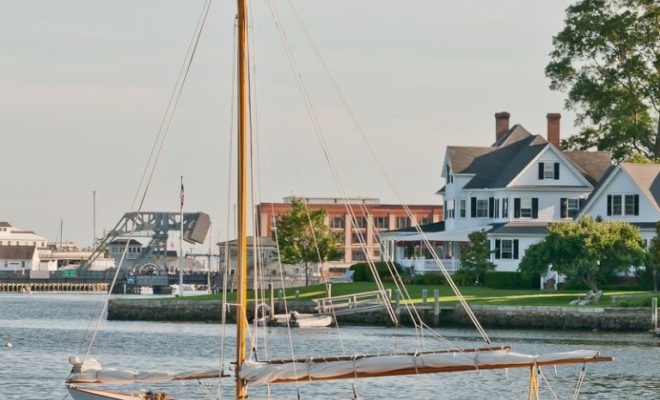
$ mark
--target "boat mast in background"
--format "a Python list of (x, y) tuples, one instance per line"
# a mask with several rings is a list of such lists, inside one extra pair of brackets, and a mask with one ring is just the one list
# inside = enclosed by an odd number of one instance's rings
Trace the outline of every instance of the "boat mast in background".
[(242, 400), (246, 398), (247, 386), (245, 382), (240, 376), (240, 371), (246, 357), (246, 326), (245, 313), (247, 309), (246, 289), (247, 285), (247, 245), (246, 241), (247, 215), (247, 143), (249, 100), (247, 77), (248, 72), (247, 25), (247, 0), (237, 0), (238, 28), (238, 168), (237, 209), (238, 213), (237, 252), (237, 292), (236, 323), (237, 327), (236, 336), (237, 349), (236, 356), (236, 400)]

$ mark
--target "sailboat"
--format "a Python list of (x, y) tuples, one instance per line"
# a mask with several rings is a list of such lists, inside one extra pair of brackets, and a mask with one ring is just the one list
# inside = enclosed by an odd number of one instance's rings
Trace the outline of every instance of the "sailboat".
[[(597, 351), (585, 350), (539, 355), (515, 353), (510, 346), (492, 346), (486, 336), (488, 346), (479, 348), (457, 348), (403, 353), (395, 351), (385, 354), (347, 355), (315, 358), (258, 361), (246, 358), (247, 326), (247, 244), (248, 144), (250, 101), (248, 77), (248, 0), (237, 0), (238, 42), (238, 110), (238, 140), (237, 257), (236, 354), (234, 364), (235, 400), (245, 400), (248, 395), (248, 386), (282, 383), (340, 380), (502, 369), (524, 368), (530, 370), (529, 387), (529, 399), (539, 399), (539, 372), (541, 367), (571, 364), (581, 364), (613, 361), (610, 357), (601, 356)], [(82, 359), (73, 356), (69, 361), (74, 366), (66, 382), (67, 389), (74, 400), (159, 400), (171, 399), (167, 393), (146, 391), (126, 393), (96, 388), (92, 385), (153, 384), (165, 382), (230, 378), (218, 369), (205, 369), (176, 373), (160, 371), (137, 372), (129, 370), (104, 369), (100, 363), (90, 358)], [(426, 243), (451, 286), (458, 294), (458, 289), (453, 283), (430, 244)], [(462, 301), (465, 310), (474, 319), (468, 305)], [(484, 329), (473, 320), (480, 332)]]

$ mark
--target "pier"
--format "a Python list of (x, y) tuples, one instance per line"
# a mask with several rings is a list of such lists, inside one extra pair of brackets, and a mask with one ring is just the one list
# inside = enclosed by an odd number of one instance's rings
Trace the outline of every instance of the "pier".
[(0, 292), (17, 292), (21, 293), (40, 292), (92, 292), (107, 291), (109, 287), (109, 283), (79, 283), (51, 282), (46, 283), (42, 282), (38, 283), (36, 282), (12, 283), (0, 282)]

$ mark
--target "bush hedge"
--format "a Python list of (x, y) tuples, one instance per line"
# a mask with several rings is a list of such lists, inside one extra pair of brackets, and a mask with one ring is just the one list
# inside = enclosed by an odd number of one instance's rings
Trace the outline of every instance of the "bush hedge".
[(538, 275), (529, 275), (518, 272), (486, 272), (484, 279), (484, 286), (489, 288), (498, 289), (538, 289), (540, 280)]
[(440, 285), (445, 283), (445, 280), (441, 273), (437, 273), (431, 272), (427, 272), (427, 273), (415, 275), (412, 281), (413, 284), (420, 285)]
[[(368, 263), (364, 262), (362, 263), (357, 263), (351, 266), (350, 270), (354, 271), (353, 281), (358, 282), (374, 282), (375, 280), (372, 273)], [(391, 276), (390, 271), (386, 262), (380, 261), (374, 263), (377, 272), (381, 279), (386, 280), (390, 280)], [(396, 263), (393, 263), (394, 266), (399, 273), (401, 273), (402, 269), (400, 265)]]

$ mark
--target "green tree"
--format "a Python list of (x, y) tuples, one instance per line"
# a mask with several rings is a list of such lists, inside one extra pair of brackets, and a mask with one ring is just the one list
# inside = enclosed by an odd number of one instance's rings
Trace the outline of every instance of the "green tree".
[(591, 148), (610, 151), (615, 159), (620, 160), (636, 153), (641, 154), (650, 159), (660, 159), (660, 5), (657, 0), (581, 0), (568, 8), (564, 29), (553, 38), (554, 50), (550, 53), (551, 59), (545, 70), (552, 90), (568, 91), (565, 108), (576, 111), (577, 118), (576, 123), (582, 127), (580, 134), (562, 141), (562, 148), (567, 149), (585, 150)]
[(323, 223), (327, 212), (323, 209), (310, 211), (305, 203), (299, 199), (293, 199), (291, 209), (278, 218), (276, 232), (273, 233), (273, 239), (278, 241), (282, 260), (286, 264), (302, 264), (305, 272), (305, 285), (309, 285), (309, 274), (311, 266), (315, 263), (324, 262), (335, 258), (338, 254), (339, 244), (336, 237), (332, 235), (328, 227)]
[(627, 223), (615, 221), (609, 221), (597, 222), (588, 216), (577, 222), (572, 221), (552, 224), (548, 227), (549, 233), (542, 241), (529, 247), (519, 266), (519, 270), (524, 273), (545, 273), (550, 265), (552, 270), (565, 275), (570, 279), (585, 284), (592, 290), (597, 291), (599, 282), (603, 282), (612, 277), (615, 273), (628, 271), (631, 266), (637, 266), (643, 264), (645, 257), (643, 242), (638, 230), (633, 226)]
[(496, 266), (490, 259), (491, 252), (489, 248), (489, 243), (486, 231), (474, 231), (468, 235), (469, 241), (461, 250), (460, 262), (461, 260), (460, 268), (457, 272), (459, 278), (464, 284), (468, 282), (483, 282), (483, 278), (486, 272), (494, 270)]

